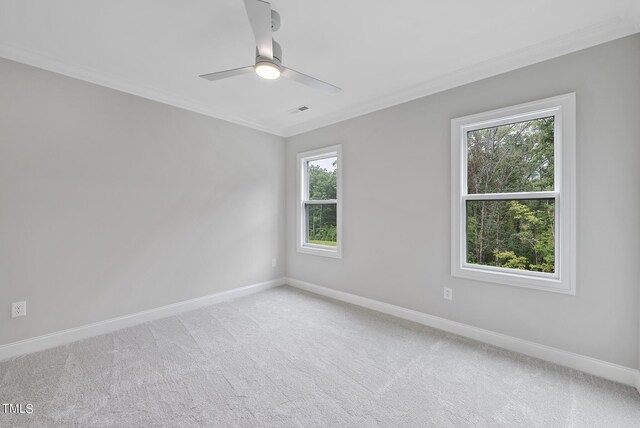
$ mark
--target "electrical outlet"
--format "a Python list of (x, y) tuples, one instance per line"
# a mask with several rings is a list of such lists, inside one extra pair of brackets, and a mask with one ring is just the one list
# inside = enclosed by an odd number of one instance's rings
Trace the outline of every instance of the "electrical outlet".
[(277, 265), (277, 260), (276, 258), (272, 258), (272, 259), (271, 263), (273, 268), (275, 268)]
[(23, 301), (19, 302), (13, 302), (11, 306), (11, 317), (14, 318), (24, 316), (26, 316), (26, 301)]
[(448, 300), (452, 300), (453, 298), (453, 293), (452, 288), (444, 288), (444, 299)]

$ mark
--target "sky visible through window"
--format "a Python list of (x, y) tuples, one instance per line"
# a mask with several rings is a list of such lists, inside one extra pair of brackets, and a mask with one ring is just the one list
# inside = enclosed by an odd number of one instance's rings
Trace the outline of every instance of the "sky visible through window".
[(328, 171), (328, 172), (332, 172), (336, 170), (336, 166), (334, 164), (335, 160), (336, 162), (336, 157), (330, 157), (332, 158), (328, 158), (316, 160), (309, 162), (310, 167), (311, 166), (317, 166)]

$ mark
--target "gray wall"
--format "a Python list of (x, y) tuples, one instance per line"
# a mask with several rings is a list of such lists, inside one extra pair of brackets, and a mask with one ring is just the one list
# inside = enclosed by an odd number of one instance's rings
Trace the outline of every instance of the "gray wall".
[[(284, 216), (284, 142), (281, 138), (5, 60), (0, 60), (0, 344), (127, 314), (283, 276), (284, 266), (283, 220)], [(27, 317), (10, 320), (10, 301), (27, 300)], [(280, 260), (278, 268), (270, 267), (273, 256)]]
[[(640, 294), (635, 266), (640, 256), (640, 166), (640, 134), (635, 129), (640, 113), (640, 34), (434, 95), (288, 139), (286, 147), (280, 138), (5, 60), (0, 60), (0, 340), (2, 344), (279, 277), (285, 274), (284, 251), (289, 276), (631, 367), (640, 367)], [(578, 105), (577, 199), (578, 257), (576, 297), (450, 278), (449, 267), (450, 241), (450, 118), (555, 95), (576, 90)], [(339, 260), (295, 253), (295, 153), (337, 143), (344, 144), (344, 258)], [(28, 317), (9, 319), (9, 303), (18, 300), (28, 300)], [(454, 287), (454, 301), (442, 300), (442, 287)], [(285, 243), (283, 209), (285, 192), (287, 201)], [(271, 257), (279, 258), (278, 268), (271, 268)]]
[[(640, 133), (637, 128), (640, 117), (640, 34), (619, 40), (316, 130), (287, 139), (287, 268), (289, 277), (314, 283), (630, 367), (639, 367), (639, 314), (638, 263), (640, 259)], [(452, 118), (574, 91), (577, 95), (577, 296), (572, 296), (452, 278), (450, 272), (450, 122)], [(344, 144), (344, 244), (342, 260), (295, 253), (295, 153), (337, 143)], [(443, 287), (453, 287), (454, 301), (443, 301)]]

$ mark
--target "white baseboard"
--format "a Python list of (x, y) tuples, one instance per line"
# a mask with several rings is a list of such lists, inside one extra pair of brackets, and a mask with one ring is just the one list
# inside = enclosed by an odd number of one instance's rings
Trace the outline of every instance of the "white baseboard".
[(636, 387), (640, 392), (640, 370), (615, 364), (556, 348), (521, 339), (484, 329), (386, 303), (329, 288), (291, 278), (286, 278), (286, 284), (303, 290), (377, 311), (482, 342), (574, 369), (617, 382)]
[(7, 344), (0, 346), (0, 361), (21, 355), (55, 347), (83, 339), (96, 336), (180, 313), (248, 295), (279, 286), (285, 283), (284, 277), (209, 295), (127, 315), (52, 333)]
[(640, 371), (560, 349), (528, 341), (420, 312), (291, 278), (280, 278), (268, 281), (180, 302), (136, 313), (44, 335), (0, 346), (0, 361), (21, 355), (51, 348), (87, 338), (96, 336), (202, 307), (252, 294), (285, 284), (317, 294), (398, 317), (431, 327), (527, 355), (635, 387), (640, 391)]

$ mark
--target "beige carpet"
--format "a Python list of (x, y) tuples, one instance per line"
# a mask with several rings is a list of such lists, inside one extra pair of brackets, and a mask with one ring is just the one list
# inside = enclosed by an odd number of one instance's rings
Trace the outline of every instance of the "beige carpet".
[(376, 427), (640, 427), (640, 396), (635, 389), (353, 306), (322, 298), (284, 286), (262, 293), (0, 363), (0, 402), (5, 403), (33, 403), (32, 415), (0, 414), (0, 426), (59, 426), (144, 427), (149, 426), (206, 427)]

